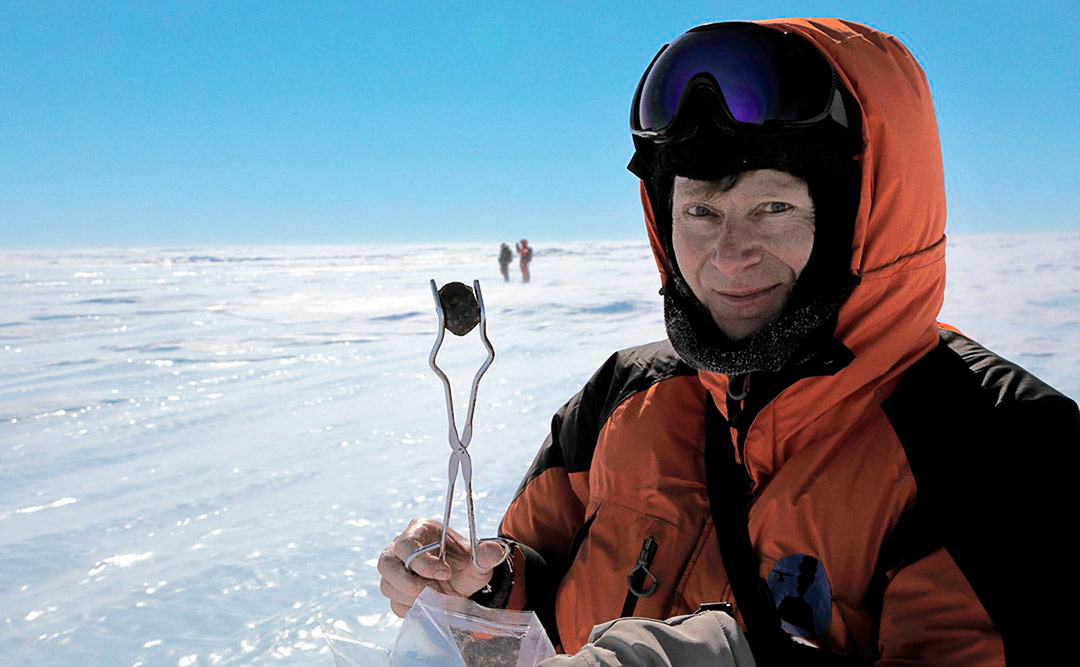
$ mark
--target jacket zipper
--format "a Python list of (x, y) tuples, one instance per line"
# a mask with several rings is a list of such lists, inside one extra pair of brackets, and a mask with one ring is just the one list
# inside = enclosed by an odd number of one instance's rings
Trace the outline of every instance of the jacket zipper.
[(659, 584), (659, 579), (648, 569), (655, 557), (659, 544), (653, 536), (647, 536), (644, 541), (637, 561), (634, 567), (629, 573), (627, 578), (628, 584), (628, 591), (620, 617), (632, 616), (639, 598), (648, 597), (654, 594)]
[[(745, 400), (748, 394), (749, 374), (731, 376), (729, 380), (726, 401), (728, 422), (736, 430), (736, 444), (739, 460), (748, 479), (752, 479), (749, 466), (745, 456), (745, 445), (748, 429), (743, 418)], [(738, 389), (734, 388), (737, 383)]]

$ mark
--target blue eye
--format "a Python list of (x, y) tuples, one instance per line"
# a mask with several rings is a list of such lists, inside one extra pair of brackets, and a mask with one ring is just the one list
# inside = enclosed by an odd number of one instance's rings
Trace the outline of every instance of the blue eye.
[(764, 205), (765, 213), (775, 214), (787, 212), (793, 208), (791, 205), (784, 202), (769, 202)]

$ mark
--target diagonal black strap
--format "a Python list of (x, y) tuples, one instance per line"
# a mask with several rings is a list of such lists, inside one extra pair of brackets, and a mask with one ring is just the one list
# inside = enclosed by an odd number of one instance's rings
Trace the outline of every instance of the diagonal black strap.
[(731, 588), (749, 633), (755, 636), (755, 641), (787, 641), (788, 637), (781, 627), (779, 617), (768, 599), (761, 594), (768, 587), (758, 574), (758, 559), (750, 541), (747, 508), (750, 480), (744, 468), (735, 460), (729, 424), (714, 404), (711, 395), (707, 395), (705, 419), (706, 431), (705, 458), (706, 477), (709, 500), (716, 535)]
[(730, 585), (747, 630), (746, 635), (758, 665), (764, 667), (796, 665), (803, 667), (864, 667), (868, 664), (857, 659), (794, 642), (783, 629), (766, 582), (759, 575), (759, 562), (749, 537), (748, 516), (749, 492), (751, 481), (745, 469), (735, 459), (729, 424), (716, 407), (711, 397), (707, 393), (705, 416), (706, 435), (705, 452), (706, 481), (716, 537)]

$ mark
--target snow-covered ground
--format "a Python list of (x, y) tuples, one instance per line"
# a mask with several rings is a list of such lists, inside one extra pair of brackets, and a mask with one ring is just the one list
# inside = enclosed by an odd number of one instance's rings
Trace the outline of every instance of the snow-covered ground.
[[(0, 600), (0, 664), (239, 664), (274, 662), (332, 664), (316, 620), (322, 616), (373, 642), (390, 647), (399, 624), (379, 594), (375, 561), (382, 546), (414, 515), (440, 515), (445, 491), (446, 420), (441, 386), (426, 366), (436, 322), (427, 280), (482, 282), (497, 359), (480, 385), (473, 453), (479, 532), (490, 535), (543, 437), (551, 414), (613, 350), (664, 336), (655, 265), (645, 243), (538, 243), (531, 284), (501, 281), (495, 259), (497, 245), (216, 248), (0, 252)], [(948, 289), (943, 318), (1073, 397), (1080, 396), (1080, 234), (951, 237)], [(475, 335), (448, 338), (439, 359), (453, 380), (461, 408), (484, 351)], [(453, 525), (465, 529), (464, 504), (457, 502)]]

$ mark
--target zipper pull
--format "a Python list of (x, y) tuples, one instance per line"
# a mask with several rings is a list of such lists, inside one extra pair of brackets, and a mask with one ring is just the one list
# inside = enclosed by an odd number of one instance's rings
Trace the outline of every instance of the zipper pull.
[[(648, 568), (654, 559), (658, 544), (652, 536), (647, 536), (644, 542), (635, 567), (628, 575), (628, 587), (631, 593), (638, 597), (647, 597), (653, 594), (658, 586), (659, 580)], [(641, 587), (646, 577), (651, 579), (649, 586), (644, 591)]]
[(750, 373), (729, 376), (726, 402), (728, 423), (734, 432), (736, 448), (736, 461), (741, 464), (749, 476), (749, 470), (745, 458), (745, 441), (749, 424), (744, 421), (744, 403), (748, 394)]
[[(659, 586), (659, 579), (648, 569), (654, 559), (659, 543), (651, 536), (647, 536), (644, 541), (637, 562), (628, 575), (628, 590), (620, 617), (627, 617), (632, 615), (639, 598), (651, 596)], [(647, 577), (651, 580), (647, 588), (641, 588)]]
[(749, 374), (731, 375), (728, 381), (727, 395), (728, 421), (734, 427), (739, 429), (741, 425), (743, 402), (748, 394)]

